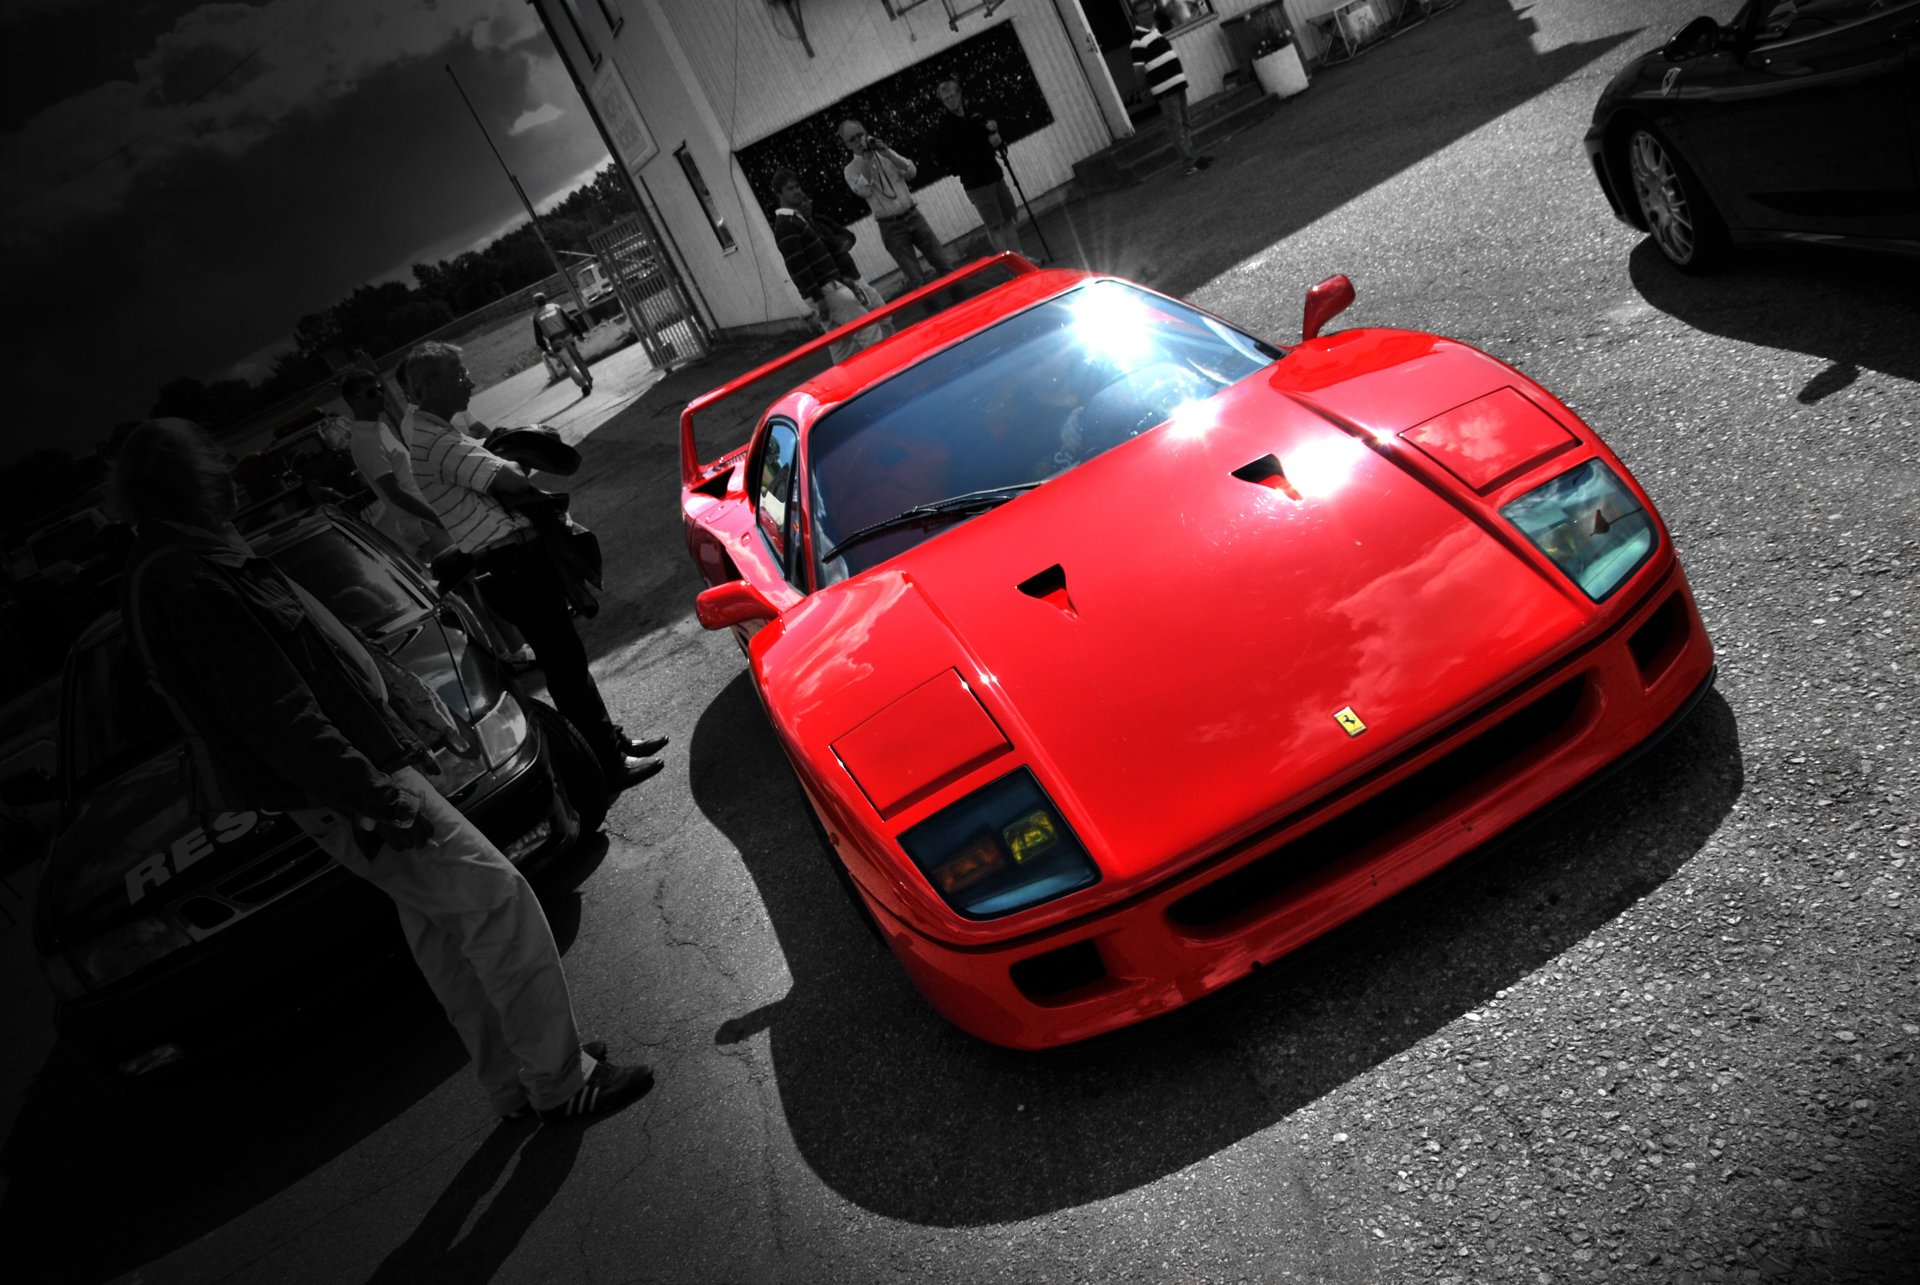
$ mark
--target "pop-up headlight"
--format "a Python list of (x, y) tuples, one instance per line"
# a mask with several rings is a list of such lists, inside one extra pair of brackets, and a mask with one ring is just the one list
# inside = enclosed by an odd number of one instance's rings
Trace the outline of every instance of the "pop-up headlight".
[(943, 899), (957, 912), (970, 918), (993, 918), (1028, 908), (1093, 884), (1100, 878), (1096, 866), (1066, 821), (1027, 769), (1021, 769), (988, 785), (902, 834), (901, 844)]
[(1652, 518), (1608, 466), (1595, 458), (1559, 476), (1503, 507), (1500, 511), (1596, 602), (1605, 599), (1653, 554), (1657, 538)]

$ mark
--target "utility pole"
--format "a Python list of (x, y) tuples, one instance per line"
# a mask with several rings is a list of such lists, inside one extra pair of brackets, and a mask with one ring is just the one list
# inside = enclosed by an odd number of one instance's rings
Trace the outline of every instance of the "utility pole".
[(536, 236), (554, 269), (561, 277), (574, 300), (583, 324), (590, 321), (585, 301), (571, 275), (565, 269), (545, 235), (536, 212), (517, 177), (509, 170), (450, 64), (444, 64), (445, 68), (492, 152), (525, 208)]

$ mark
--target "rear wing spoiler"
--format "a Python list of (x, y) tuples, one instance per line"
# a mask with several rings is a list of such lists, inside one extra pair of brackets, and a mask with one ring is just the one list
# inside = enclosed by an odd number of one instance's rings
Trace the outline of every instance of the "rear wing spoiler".
[(825, 349), (835, 341), (903, 311), (933, 293), (1002, 266), (1016, 277), (1040, 271), (1033, 263), (1015, 252), (1003, 252), (978, 260), (926, 284), (858, 318), (805, 343), (778, 358), (690, 401), (680, 415), (682, 479), (683, 487), (691, 489), (711, 480), (725, 467), (730, 467), (739, 447), (724, 453), (714, 461), (700, 462), (693, 429), (696, 416), (767, 378), (799, 363)]

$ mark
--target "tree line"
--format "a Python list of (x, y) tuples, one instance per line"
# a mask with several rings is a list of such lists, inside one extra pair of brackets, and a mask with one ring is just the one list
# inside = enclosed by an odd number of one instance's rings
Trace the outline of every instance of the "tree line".
[[(300, 318), (294, 326), (291, 347), (274, 355), (269, 372), (258, 381), (177, 377), (161, 385), (148, 414), (190, 419), (216, 433), (329, 377), (335, 358), (361, 349), (373, 355), (388, 353), (435, 329), (550, 275), (553, 269), (530, 223), (523, 223), (484, 246), (438, 262), (412, 264), (413, 284), (395, 281), (360, 286), (335, 304)], [(33, 525), (39, 517), (59, 511), (99, 476), (101, 460), (110, 459), (135, 420), (118, 424), (90, 459), (59, 448), (43, 448), (0, 467), (0, 488), (26, 502), (8, 514), (7, 525), (16, 529)], [(540, 220), (555, 251), (590, 252), (590, 234), (636, 213), (628, 189), (611, 161)]]

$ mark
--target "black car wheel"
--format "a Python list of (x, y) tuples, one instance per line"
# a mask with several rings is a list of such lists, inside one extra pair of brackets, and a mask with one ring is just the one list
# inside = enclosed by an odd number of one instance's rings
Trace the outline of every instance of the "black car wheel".
[(539, 726), (549, 746), (554, 776), (580, 820), (583, 836), (597, 832), (607, 816), (612, 797), (603, 769), (582, 733), (554, 708), (540, 701), (530, 700), (533, 718)]
[(1628, 166), (1638, 207), (1654, 244), (1673, 266), (1688, 272), (1704, 271), (1724, 259), (1728, 243), (1723, 225), (1701, 186), (1672, 149), (1667, 140), (1647, 126), (1634, 128), (1626, 143)]

